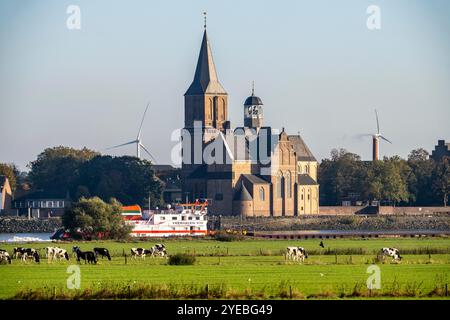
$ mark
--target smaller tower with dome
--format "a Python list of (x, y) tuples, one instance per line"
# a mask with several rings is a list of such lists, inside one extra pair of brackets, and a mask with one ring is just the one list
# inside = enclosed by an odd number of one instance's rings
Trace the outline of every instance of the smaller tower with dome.
[(254, 83), (252, 86), (252, 94), (245, 100), (244, 105), (244, 127), (252, 128), (257, 130), (262, 127), (263, 123), (263, 105), (262, 101), (259, 97), (254, 95)]

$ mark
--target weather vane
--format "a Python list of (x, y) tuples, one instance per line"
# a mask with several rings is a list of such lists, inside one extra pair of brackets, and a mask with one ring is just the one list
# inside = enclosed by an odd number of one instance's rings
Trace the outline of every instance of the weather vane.
[(254, 81), (252, 81), (252, 96), (254, 96)]
[(207, 25), (207, 12), (205, 11), (203, 12), (204, 18), (204, 29), (206, 29)]

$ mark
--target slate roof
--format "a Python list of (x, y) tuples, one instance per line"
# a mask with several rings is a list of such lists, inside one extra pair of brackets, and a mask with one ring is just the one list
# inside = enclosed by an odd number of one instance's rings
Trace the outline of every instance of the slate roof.
[(260, 177), (256, 175), (250, 174), (242, 174), (242, 176), (246, 179), (252, 184), (269, 184), (271, 183), (267, 181)]
[(233, 200), (244, 201), (250, 201), (253, 199), (251, 195), (245, 186), (244, 183), (241, 183), (241, 187), (239, 191), (237, 191), (235, 195)]
[(317, 161), (316, 159), (304, 141), (300, 135), (289, 135), (288, 138), (289, 140), (292, 144), (297, 156), (297, 160), (300, 161)]
[(307, 174), (299, 174), (298, 177), (298, 184), (301, 185), (317, 185), (317, 182), (313, 179)]

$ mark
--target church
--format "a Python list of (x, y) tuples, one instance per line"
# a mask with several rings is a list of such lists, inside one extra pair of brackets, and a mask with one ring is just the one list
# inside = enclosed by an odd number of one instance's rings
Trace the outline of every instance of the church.
[(254, 88), (242, 107), (244, 126), (233, 128), (228, 118), (228, 95), (218, 78), (207, 33), (205, 28), (193, 81), (184, 95), (184, 128), (182, 132), (182, 195), (185, 200), (208, 199), (209, 213), (213, 215), (256, 217), (296, 216), (319, 213), (319, 186), (317, 182), (317, 161), (300, 135), (289, 135), (284, 128), (280, 131), (264, 124), (264, 105), (261, 98), (255, 95)]

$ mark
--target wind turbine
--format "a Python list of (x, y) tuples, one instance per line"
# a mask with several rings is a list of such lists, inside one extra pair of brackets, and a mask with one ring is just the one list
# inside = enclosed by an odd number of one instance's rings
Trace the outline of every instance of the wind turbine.
[(380, 129), (378, 115), (376, 108), (375, 110), (376, 119), (377, 125), (377, 132), (372, 134), (360, 134), (355, 136), (360, 138), (364, 137), (369, 136), (371, 136), (373, 141), (372, 156), (373, 161), (379, 160), (379, 142), (380, 138), (392, 144), (393, 143), (381, 134)]
[(150, 103), (148, 103), (144, 112), (136, 139), (122, 144), (107, 148), (107, 150), (113, 149), (124, 146), (132, 144), (136, 144), (136, 154), (137, 158), (141, 159), (141, 147), (153, 160), (156, 164), (156, 160), (148, 150), (143, 144), (141, 138), (141, 133), (145, 117)]
[(392, 142), (385, 137), (380, 133), (380, 129), (378, 115), (376, 108), (375, 111), (377, 126), (377, 133), (372, 134), (373, 144), (373, 161), (379, 160), (379, 140), (380, 138), (392, 144)]

